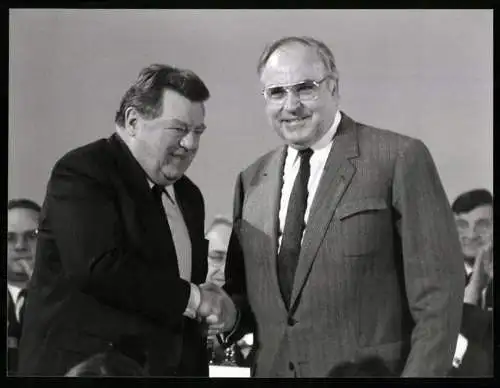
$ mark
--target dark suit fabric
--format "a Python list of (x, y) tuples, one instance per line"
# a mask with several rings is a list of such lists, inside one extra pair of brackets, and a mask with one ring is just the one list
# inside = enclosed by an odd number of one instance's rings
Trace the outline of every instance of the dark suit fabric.
[(241, 320), (231, 340), (235, 340), (248, 331), (256, 331), (256, 377), (324, 377), (333, 366), (346, 361), (356, 361), (366, 356), (379, 356), (395, 374), (405, 376), (443, 376), (448, 373), (459, 330), (464, 287), (463, 262), (453, 215), (430, 153), (424, 144), (416, 139), (357, 123), (343, 114), (310, 210), (294, 281), (289, 310), (280, 295), (276, 272), (278, 215), (286, 146), (281, 147), (263, 156), (239, 175), (236, 185), (234, 207), (234, 227), (227, 256), (225, 289), (232, 297), (241, 312)]
[[(145, 173), (119, 137), (115, 134), (107, 139), (102, 139), (69, 152), (56, 163), (51, 175), (41, 215), (36, 262), (30, 286), (30, 297), (26, 306), (23, 336), (20, 346), (20, 375), (62, 375), (76, 364), (112, 346), (144, 363), (150, 375), (186, 374), (191, 375), (208, 375), (205, 343), (197, 323), (182, 316), (190, 294), (190, 284), (180, 278), (175, 250), (163, 217), (153, 199)], [(207, 243), (204, 237), (204, 203), (200, 191), (185, 175), (173, 185), (190, 235), (192, 246), (192, 283), (203, 283), (207, 270)]]
[(7, 330), (7, 371), (8, 375), (15, 375), (17, 371), (18, 359), (18, 347), (21, 334), (21, 323), (17, 319), (15, 311), (16, 307), (10, 291), (7, 290), (7, 321), (8, 325)]
[(463, 307), (463, 312), (460, 332), (468, 341), (468, 345), (460, 366), (451, 370), (450, 375), (454, 377), (492, 377), (494, 372), (493, 357), (493, 311), (486, 311), (477, 306), (464, 303)]

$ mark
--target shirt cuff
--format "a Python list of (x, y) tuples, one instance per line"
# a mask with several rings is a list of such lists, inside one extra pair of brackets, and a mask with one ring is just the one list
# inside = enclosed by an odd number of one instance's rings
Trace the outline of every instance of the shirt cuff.
[(453, 367), (458, 368), (461, 364), (468, 346), (468, 340), (461, 334), (459, 334), (453, 359)]
[(196, 319), (196, 314), (198, 309), (201, 302), (201, 296), (199, 288), (195, 284), (191, 283), (190, 284), (190, 294), (187, 306), (183, 314), (185, 316), (192, 319)]

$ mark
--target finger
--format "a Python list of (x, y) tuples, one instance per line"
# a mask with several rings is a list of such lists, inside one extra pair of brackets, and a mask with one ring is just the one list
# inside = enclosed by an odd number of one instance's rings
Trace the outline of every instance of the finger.
[(25, 260), (21, 259), (20, 261), (19, 259), (19, 264), (23, 267), (24, 271), (30, 276), (32, 275), (32, 269), (30, 264)]
[(220, 288), (216, 285), (214, 283), (208, 282), (206, 283), (202, 283), (204, 284), (200, 285), (200, 288), (202, 288), (205, 290), (212, 291), (218, 293), (219, 293)]
[(208, 330), (208, 334), (209, 336), (212, 335), (216, 335), (221, 333), (222, 331), (217, 329), (213, 329), (209, 328)]
[(219, 323), (219, 316), (215, 314), (210, 314), (212, 315), (207, 316), (205, 320), (208, 325), (213, 326), (215, 324)]
[(222, 323), (211, 324), (206, 327), (209, 329), (220, 330), (224, 328), (224, 323), (220, 322)]

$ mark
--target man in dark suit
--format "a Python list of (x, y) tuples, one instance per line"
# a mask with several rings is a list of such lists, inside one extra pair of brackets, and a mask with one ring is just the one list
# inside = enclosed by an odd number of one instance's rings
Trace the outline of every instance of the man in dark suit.
[(464, 288), (463, 268), (458, 237), (450, 207), (430, 153), (420, 140), (361, 124), (339, 111), (338, 74), (332, 53), (324, 43), (308, 37), (286, 37), (268, 46), (259, 60), (258, 72), (262, 83), (269, 121), (285, 144), (261, 157), (239, 175), (236, 185), (233, 221), (234, 225), (227, 256), (225, 289), (238, 308), (238, 318), (222, 326), (230, 342), (236, 340), (244, 333), (256, 329), (257, 350), (255, 375), (261, 377), (325, 377), (332, 366), (347, 361), (355, 362), (366, 356), (378, 355), (394, 374), (406, 377), (419, 376), (445, 376), (449, 370), (459, 329)]
[(125, 93), (115, 118), (117, 132), (109, 137), (70, 151), (58, 161), (52, 171), (42, 211), (36, 263), (30, 288), (20, 349), (20, 375), (64, 375), (70, 368), (91, 356), (113, 348), (140, 362), (148, 374), (155, 376), (208, 376), (208, 369), (205, 340), (199, 322), (201, 315), (210, 313), (209, 303), (215, 293), (197, 285), (205, 281), (207, 269), (207, 243), (204, 237), (204, 202), (200, 191), (184, 174), (196, 154), (203, 131), (205, 114), (204, 102), (209, 98), (209, 92), (202, 80), (193, 72), (164, 65), (152, 65), (142, 70), (137, 80)]
[[(493, 279), (493, 246), (491, 241), (490, 245), (483, 248), (475, 259), (471, 275), (465, 289), (463, 312), (459, 338), (451, 376), (484, 377), (493, 376)], [(465, 344), (460, 351), (460, 341)]]
[(26, 199), (13, 199), (8, 202), (7, 209), (8, 213), (7, 222), (8, 226), (7, 235), (7, 324), (7, 370), (9, 375), (14, 375), (17, 371), (18, 346), (21, 334), (24, 307), (27, 299), (26, 289), (31, 277), (36, 249), (36, 243), (40, 211), (40, 206), (32, 200)]
[(487, 189), (475, 189), (460, 194), (453, 202), (451, 207), (454, 215), (463, 253), (466, 277), (466, 283), (461, 327), (451, 375), (457, 377), (484, 377), (493, 375), (493, 303), (492, 299), (493, 289), (493, 195)]

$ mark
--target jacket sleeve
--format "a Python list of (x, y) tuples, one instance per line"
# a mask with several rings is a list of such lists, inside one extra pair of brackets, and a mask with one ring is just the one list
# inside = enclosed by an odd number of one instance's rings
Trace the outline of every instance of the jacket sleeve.
[(398, 230), (401, 238), (403, 258), (404, 279), (409, 308), (415, 324), (412, 332), (410, 352), (403, 373), (403, 377), (422, 377), (445, 376), (451, 367), (461, 321), (464, 289), (463, 261), (457, 231), (451, 210), (431, 155), (425, 145), (420, 140), (411, 140), (400, 152), (395, 163), (393, 187), (393, 205), (398, 213)]
[(241, 174), (239, 174), (236, 184), (233, 207), (233, 228), (230, 239), (226, 261), (225, 274), (226, 281), (223, 288), (231, 297), (238, 311), (238, 318), (235, 327), (226, 339), (226, 343), (232, 343), (238, 340), (246, 334), (255, 331), (255, 319), (248, 302), (247, 295), (244, 256), (241, 245), (241, 231), (242, 209), (244, 197), (244, 192)]
[(54, 167), (48, 187), (46, 201), (44, 205), (49, 229), (56, 243), (65, 275), (72, 284), (82, 292), (90, 295), (104, 304), (162, 322), (177, 323), (181, 320), (189, 298), (190, 284), (174, 274), (161, 269), (151, 267), (129, 243), (120, 218), (113, 188), (95, 163), (65, 156)]

